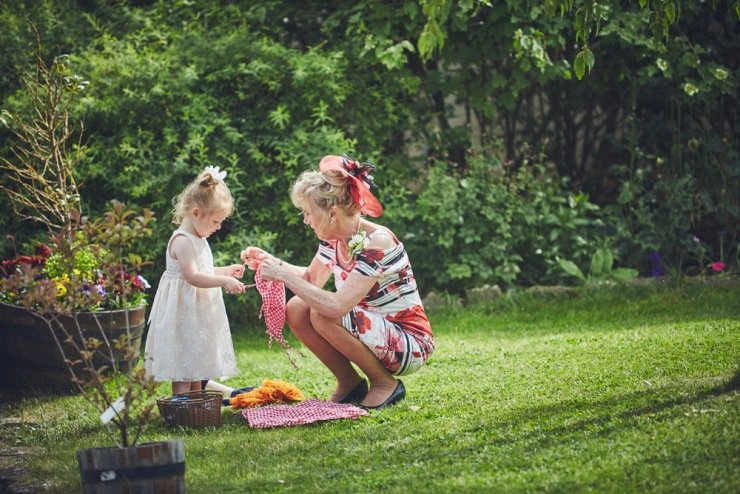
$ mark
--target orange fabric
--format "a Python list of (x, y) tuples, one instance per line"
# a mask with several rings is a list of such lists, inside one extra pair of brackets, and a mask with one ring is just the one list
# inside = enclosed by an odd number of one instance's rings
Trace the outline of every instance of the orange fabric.
[(302, 392), (294, 385), (290, 383), (282, 381), (265, 379), (261, 386), (246, 393), (240, 394), (230, 399), (230, 406), (235, 409), (256, 407), (268, 404), (285, 404), (304, 400), (305, 398)]

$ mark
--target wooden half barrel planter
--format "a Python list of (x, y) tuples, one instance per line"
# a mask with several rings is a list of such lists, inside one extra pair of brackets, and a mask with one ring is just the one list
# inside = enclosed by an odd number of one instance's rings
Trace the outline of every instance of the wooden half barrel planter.
[[(52, 329), (41, 319), (26, 309), (21, 307), (0, 303), (0, 378), (0, 388), (12, 390), (41, 390), (53, 392), (70, 392), (76, 389), (71, 380), (72, 376), (63, 356), (73, 361), (79, 359), (79, 354), (70, 343), (62, 343), (65, 356), (61, 354), (52, 332), (63, 342), (66, 338), (65, 331), (57, 326)], [(101, 330), (110, 343), (128, 333), (137, 352), (140, 350), (141, 340), (145, 324), (145, 305), (134, 309), (76, 313), (76, 315), (61, 315), (58, 320), (70, 334), (78, 334), (77, 324), (84, 338), (94, 337), (102, 340)], [(127, 364), (122, 354), (114, 352), (114, 357), (122, 371), (126, 371)], [(97, 367), (101, 365), (110, 365), (109, 361), (95, 358), (94, 362)]]
[(172, 440), (149, 443), (123, 448), (114, 447), (81, 449), (77, 453), (84, 494), (177, 494), (185, 492), (185, 455), (183, 440)]
[[(0, 386), (5, 389), (45, 391), (59, 393), (71, 392), (77, 389), (71, 380), (72, 375), (64, 359), (78, 360), (77, 350), (69, 343), (62, 343), (64, 356), (60, 350), (53, 334), (62, 342), (72, 333), (79, 342), (78, 331), (86, 338), (106, 339), (113, 346), (116, 339), (128, 334), (138, 354), (145, 323), (145, 307), (123, 310), (88, 312), (59, 316), (60, 328), (55, 324), (50, 328), (45, 321), (22, 307), (0, 303)], [(163, 494), (185, 492), (185, 460), (184, 443), (180, 440), (169, 440), (124, 447), (111, 446), (77, 450), (83, 493), (90, 494)], [(128, 363), (122, 353), (113, 351), (119, 370), (126, 372)], [(92, 360), (97, 369), (101, 365), (110, 365), (110, 358)]]

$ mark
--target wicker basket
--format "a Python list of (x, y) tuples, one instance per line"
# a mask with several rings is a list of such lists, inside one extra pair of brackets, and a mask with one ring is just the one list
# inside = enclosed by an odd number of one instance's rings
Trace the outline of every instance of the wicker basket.
[(161, 397), (156, 400), (160, 414), (166, 425), (173, 426), (198, 427), (220, 426), (221, 410), (223, 396), (221, 392), (208, 390), (183, 393), (170, 397)]

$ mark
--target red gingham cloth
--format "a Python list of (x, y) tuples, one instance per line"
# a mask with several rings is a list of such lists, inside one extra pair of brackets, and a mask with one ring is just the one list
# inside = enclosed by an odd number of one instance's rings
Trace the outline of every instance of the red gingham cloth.
[(241, 412), (250, 427), (255, 428), (267, 428), (308, 424), (314, 422), (348, 418), (355, 419), (369, 414), (366, 410), (351, 404), (343, 404), (319, 400), (314, 398), (306, 400), (298, 404), (292, 405), (269, 405), (256, 408), (247, 408)]
[(255, 284), (263, 302), (260, 310), (259, 317), (264, 318), (267, 328), (267, 332), (269, 336), (269, 346), (275, 340), (285, 346), (287, 343), (284, 339), (282, 332), (283, 327), (286, 321), (285, 300), (285, 288), (283, 282), (274, 281), (270, 281), (262, 279), (259, 267), (255, 273)]
[[(262, 304), (259, 315), (260, 318), (264, 318), (269, 336), (269, 341), (268, 345), (271, 349), (273, 341), (278, 341), (283, 348), (289, 360), (294, 367), (298, 368), (289, 352), (292, 348), (284, 338), (282, 331), (286, 321), (285, 294), (285, 285), (281, 282), (268, 280), (264, 280), (261, 276), (260, 270), (258, 266), (254, 278), (256, 287), (262, 299)], [(304, 357), (306, 356), (298, 350), (298, 354)]]

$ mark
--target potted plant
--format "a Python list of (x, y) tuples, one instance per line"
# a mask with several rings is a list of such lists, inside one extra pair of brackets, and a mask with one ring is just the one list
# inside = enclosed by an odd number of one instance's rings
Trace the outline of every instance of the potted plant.
[[(100, 219), (90, 219), (81, 214), (81, 200), (74, 173), (82, 149), (81, 130), (70, 124), (69, 104), (88, 84), (70, 71), (67, 56), (57, 57), (49, 66), (42, 60), (40, 38), (37, 33), (36, 64), (34, 74), (23, 80), (33, 105), (28, 120), (4, 111), (2, 120), (13, 133), (10, 158), (0, 157), (0, 168), (5, 169), (10, 185), (2, 186), (19, 217), (37, 222), (45, 227), (49, 242), (38, 245), (33, 255), (19, 256), (3, 261), (0, 280), (0, 326), (6, 332), (1, 350), (17, 355), (18, 349), (9, 349), (9, 343), (27, 337), (24, 350), (38, 349), (43, 341), (52, 341), (54, 350), (32, 359), (33, 367), (44, 367), (55, 357), (62, 363), (68, 381), (98, 411), (114, 446), (78, 450), (78, 458), (84, 492), (184, 492), (184, 446), (181, 440), (139, 444), (152, 412), (155, 384), (145, 373), (140, 356), (141, 335), (144, 327), (146, 282), (138, 272), (147, 262), (134, 251), (137, 243), (150, 234), (154, 216), (149, 210), (137, 212), (114, 200)], [(59, 369), (46, 369), (37, 385), (42, 386), (59, 374)], [(77, 141), (77, 154), (69, 153), (70, 143)], [(0, 357), (3, 366), (11, 360), (7, 354)]]
[(127, 370), (139, 358), (139, 349), (144, 323), (147, 282), (138, 272), (146, 264), (139, 255), (130, 252), (130, 246), (136, 239), (149, 234), (153, 216), (148, 210), (137, 216), (121, 203), (112, 200), (110, 209), (100, 220), (88, 221), (72, 209), (70, 221), (56, 232), (49, 232), (49, 244), (38, 244), (33, 255), (19, 255), (2, 261), (0, 268), (0, 316), (4, 322), (0, 331), (4, 344), (0, 349), (0, 380), (4, 388), (17, 389), (33, 388), (56, 391), (94, 384), (91, 380), (97, 372), (102, 379), (112, 371)]

